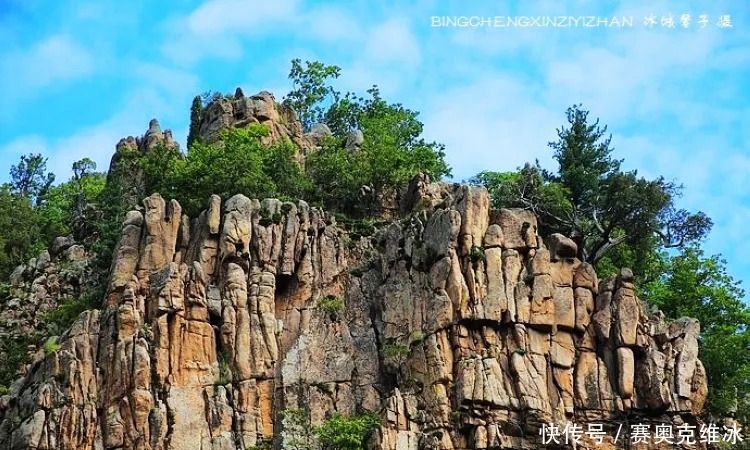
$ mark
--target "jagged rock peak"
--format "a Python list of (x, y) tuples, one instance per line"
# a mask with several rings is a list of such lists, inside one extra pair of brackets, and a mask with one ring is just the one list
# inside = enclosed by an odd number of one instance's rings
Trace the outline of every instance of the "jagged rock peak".
[(146, 135), (161, 133), (162, 133), (162, 131), (158, 120), (154, 118), (150, 120), (149, 125), (148, 132), (147, 130)]
[(129, 136), (121, 139), (116, 145), (116, 151), (113, 158), (117, 158), (117, 153), (125, 150), (132, 151), (137, 151), (141, 153), (146, 153), (158, 145), (161, 144), (169, 148), (179, 149), (179, 144), (173, 140), (172, 130), (168, 129), (163, 131), (158, 120), (154, 118), (150, 120), (146, 131), (142, 136), (138, 137)]
[(114, 257), (105, 310), (85, 312), (60, 340), (60, 348), (42, 358), (0, 403), (0, 450), (41, 449), (245, 449), (273, 440), (275, 448), (288, 448), (295, 437), (283, 424), (280, 411), (299, 408), (309, 412), (312, 425), (322, 424), (334, 411), (348, 416), (362, 410), (378, 412), (381, 424), (366, 444), (372, 450), (541, 448), (539, 430), (542, 424), (608, 423), (604, 447), (582, 445), (577, 448), (614, 448), (615, 423), (636, 416), (641, 423), (696, 423), (707, 394), (705, 370), (697, 356), (699, 324), (690, 318), (669, 324), (643, 310), (627, 270), (601, 281), (591, 266), (576, 259), (565, 235), (542, 241), (534, 215), (525, 210), (491, 210), (487, 189), (457, 184), (439, 184), (419, 176), (401, 208), (413, 213), (368, 235), (348, 233), (328, 214), (305, 203), (235, 196), (226, 200), (213, 195), (198, 219), (184, 216), (179, 203), (153, 195), (143, 200), (144, 212), (133, 211), (126, 218)]
[(241, 88), (237, 88), (234, 97), (217, 97), (208, 104), (202, 114), (199, 129), (200, 136), (207, 142), (214, 142), (219, 139), (219, 134), (222, 130), (235, 127), (245, 127), (254, 123), (265, 124), (271, 132), (263, 141), (269, 145), (288, 138), (299, 150), (295, 158), (299, 163), (304, 164), (304, 157), (311, 152), (317, 150), (321, 144), (320, 133), (316, 132), (305, 133), (297, 115), (291, 108), (276, 101), (275, 97), (271, 92), (263, 90), (254, 95), (245, 96)]

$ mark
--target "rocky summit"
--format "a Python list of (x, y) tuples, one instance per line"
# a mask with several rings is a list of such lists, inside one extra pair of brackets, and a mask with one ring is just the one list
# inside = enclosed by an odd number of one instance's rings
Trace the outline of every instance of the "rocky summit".
[[(699, 415), (707, 396), (706, 374), (698, 356), (699, 322), (688, 318), (667, 323), (658, 311), (646, 307), (636, 295), (630, 269), (600, 280), (592, 266), (576, 259), (577, 245), (564, 235), (539, 236), (536, 217), (526, 210), (492, 209), (485, 188), (434, 182), (423, 176), (415, 179), (401, 198), (399, 217), (367, 233), (350, 231), (336, 216), (303, 202), (212, 196), (199, 217), (187, 217), (178, 202), (151, 194), (124, 219), (102, 308), (83, 312), (50, 351), (40, 351), (25, 373), (0, 400), (0, 450), (223, 450), (272, 448), (297, 449), (309, 434), (290, 411), (304, 412), (303, 425), (318, 426), (337, 413), (345, 417), (372, 412), (379, 423), (366, 437), (366, 448), (373, 450), (464, 449), (546, 449), (545, 435), (553, 426), (580, 425), (584, 432), (576, 444), (561, 442), (557, 448), (600, 449), (706, 448), (705, 444), (629, 443), (632, 424), (701, 426)], [(216, 102), (208, 108), (202, 131), (210, 135), (231, 122), (261, 115), (274, 123), (282, 123), (270, 93)], [(49, 301), (48, 287), (59, 278), (49, 255), (15, 274), (14, 288), (39, 291), (40, 302)], [(138, 149), (157, 139), (172, 141), (154, 122), (146, 138), (120, 143)], [(81, 249), (68, 243), (58, 259), (76, 261), (85, 257)], [(312, 139), (298, 131), (301, 149)], [(273, 137), (289, 130), (278, 126)], [(601, 429), (599, 437), (585, 431)]]

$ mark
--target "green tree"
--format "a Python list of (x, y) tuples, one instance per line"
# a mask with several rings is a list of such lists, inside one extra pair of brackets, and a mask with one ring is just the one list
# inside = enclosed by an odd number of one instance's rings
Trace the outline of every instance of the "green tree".
[(293, 90), (284, 97), (283, 103), (296, 111), (305, 131), (309, 131), (314, 124), (324, 122), (325, 112), (325, 101), (336, 94), (332, 87), (326, 84), (327, 80), (331, 78), (338, 78), (341, 69), (336, 66), (327, 65), (320, 62), (314, 62), (306, 61), (303, 66), (301, 59), (293, 59), (289, 77), (293, 83)]
[(12, 187), (8, 184), (0, 186), (0, 211), (5, 211), (0, 216), (0, 269), (0, 279), (7, 279), (8, 275), (19, 265), (38, 255), (46, 246), (40, 223), (38, 211), (32, 205), (29, 199), (21, 195)]
[(256, 198), (277, 197), (284, 199), (300, 198), (310, 187), (299, 164), (294, 159), (296, 150), (290, 142), (280, 142), (271, 146), (265, 145), (261, 139), (269, 134), (267, 126), (255, 124), (247, 128), (234, 128), (221, 131), (219, 142), (208, 144), (197, 140), (184, 157), (147, 157), (145, 175), (152, 190), (178, 200), (188, 214), (196, 215), (204, 208), (209, 197), (214, 193), (225, 199), (239, 193)]
[(139, 151), (126, 146), (118, 150), (111, 162), (110, 169), (107, 173), (105, 185), (99, 194), (96, 200), (98, 212), (94, 227), (91, 249), (95, 256), (92, 266), (97, 273), (101, 276), (102, 282), (109, 272), (112, 261), (113, 251), (119, 239), (123, 222), (128, 211), (135, 207), (142, 199), (145, 194), (138, 188), (142, 178), (141, 155)]
[[(367, 91), (369, 98), (358, 97), (351, 93), (342, 96), (331, 88), (335, 101), (322, 117), (334, 134), (321, 151), (311, 154), (308, 158), (308, 171), (315, 185), (314, 197), (330, 208), (348, 212), (373, 213), (372, 209), (383, 195), (394, 194), (419, 173), (425, 173), (437, 180), (452, 173), (445, 160), (444, 146), (435, 142), (428, 142), (422, 138), (423, 125), (418, 119), (418, 113), (397, 104), (389, 103), (383, 99), (376, 85)], [(359, 130), (362, 134), (363, 140), (359, 148), (346, 147), (349, 132)]]
[(29, 198), (35, 205), (39, 205), (44, 199), (47, 192), (54, 182), (54, 174), (46, 171), (47, 158), (43, 158), (41, 154), (30, 154), (28, 155), (22, 155), (18, 165), (13, 165), (10, 170), (11, 184), (13, 191), (23, 197)]
[[(184, 157), (178, 148), (164, 145), (160, 143), (138, 159), (139, 168), (142, 174), (144, 189), (143, 194), (147, 196), (154, 193), (158, 193), (167, 198), (176, 198), (175, 196), (179, 194), (176, 178), (176, 171)], [(197, 144), (194, 140), (193, 147)]]
[(199, 137), (201, 120), (203, 115), (203, 102), (200, 96), (195, 96), (192, 102), (190, 113), (190, 120), (189, 133), (187, 139), (187, 148), (189, 149)]
[(493, 195), (493, 202), (496, 207), (519, 207), (529, 209), (536, 213), (545, 232), (562, 232), (576, 241), (579, 248), (579, 258), (597, 266), (606, 256), (612, 257), (618, 247), (626, 246), (629, 251), (617, 253), (618, 262), (631, 267), (638, 273), (648, 272), (649, 257), (661, 248), (680, 248), (700, 240), (709, 232), (712, 225), (711, 219), (702, 212), (692, 213), (674, 208), (674, 200), (681, 192), (682, 187), (660, 177), (651, 181), (637, 175), (637, 171), (624, 172), (621, 168), (621, 160), (612, 159), (611, 136), (605, 138), (607, 127), (599, 127), (599, 120), (589, 123), (588, 112), (575, 105), (567, 110), (568, 127), (564, 126), (557, 130), (559, 140), (549, 143), (558, 164), (557, 173), (540, 168), (538, 161), (535, 166), (528, 165), (516, 173), (502, 174), (483, 172), (471, 180), (487, 187)]
[(379, 420), (377, 414), (363, 414), (348, 418), (336, 413), (322, 425), (313, 429), (323, 450), (360, 450), (365, 448), (364, 441), (368, 433), (378, 426)]
[(54, 237), (71, 234), (78, 241), (87, 240), (95, 231), (95, 221), (97, 217), (97, 200), (105, 185), (106, 176), (102, 173), (94, 172), (96, 164), (87, 158), (73, 163), (73, 175), (69, 181), (52, 187), (48, 191), (47, 198), (43, 205), (38, 208), (40, 221), (46, 240), (50, 243)]
[(750, 423), (750, 334), (750, 308), (743, 302), (744, 292), (737, 281), (728, 275), (725, 261), (718, 256), (706, 257), (701, 249), (691, 246), (683, 249), (679, 254), (667, 258), (665, 268), (661, 277), (646, 286), (644, 296), (661, 309), (667, 318), (694, 317), (701, 322), (700, 358), (704, 365), (708, 376), (709, 397), (706, 410), (713, 419), (733, 415), (745, 424)]

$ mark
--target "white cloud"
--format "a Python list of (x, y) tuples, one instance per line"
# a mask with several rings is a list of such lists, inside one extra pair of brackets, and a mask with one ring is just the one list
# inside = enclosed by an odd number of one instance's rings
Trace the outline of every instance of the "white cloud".
[(262, 26), (264, 22), (276, 20), (285, 19), (296, 12), (297, 0), (278, 0), (262, 2), (250, 2), (246, 0), (212, 0), (204, 3), (192, 12), (186, 19), (188, 31), (197, 35), (212, 35), (231, 32), (249, 33)]
[[(142, 135), (147, 130), (149, 121), (153, 118), (160, 119), (162, 129), (177, 128), (182, 133), (188, 120), (186, 110), (181, 108), (179, 121), (172, 122), (163, 120), (163, 116), (173, 116), (170, 111), (174, 111), (173, 100), (158, 90), (151, 88), (143, 88), (127, 92), (124, 103), (115, 108), (115, 113), (107, 119), (95, 125), (78, 129), (69, 135), (55, 138), (51, 138), (38, 134), (21, 136), (0, 147), (0, 156), (16, 158), (25, 153), (41, 153), (48, 158), (48, 169), (57, 175), (58, 180), (68, 180), (72, 163), (85, 157), (89, 157), (97, 163), (98, 170), (107, 170), (116, 145), (122, 137)], [(184, 141), (183, 135), (172, 132), (176, 140)]]
[(81, 79), (93, 73), (95, 67), (93, 59), (84, 46), (76, 42), (69, 34), (59, 34), (42, 39), (28, 48), (10, 50), (0, 54), (0, 78), (4, 93), (4, 99), (0, 111), (0, 115), (11, 113), (15, 102), (39, 95), (39, 91), (57, 83)]
[(420, 46), (410, 28), (409, 22), (402, 18), (398, 18), (388, 20), (372, 28), (367, 39), (364, 58), (369, 62), (376, 63), (391, 63), (404, 64), (412, 66), (419, 65), (421, 56), (420, 51)]
[(189, 72), (170, 68), (165, 66), (153, 63), (133, 63), (134, 73), (140, 85), (153, 87), (166, 95), (169, 100), (178, 102), (186, 98), (191, 98), (197, 92), (199, 84), (199, 78), (195, 75)]
[(251, 2), (244, 0), (211, 0), (204, 3), (187, 15), (170, 18), (165, 25), (167, 37), (161, 46), (162, 53), (171, 60), (184, 65), (192, 65), (204, 58), (211, 57), (236, 61), (242, 58), (244, 49), (242, 38), (247, 36), (260, 35), (273, 31), (281, 24), (289, 23), (296, 16), (297, 0), (276, 0), (268, 2)]
[(334, 42), (339, 45), (344, 42), (351, 42), (362, 41), (364, 32), (360, 26), (361, 20), (338, 8), (330, 6), (321, 6), (305, 14), (301, 20), (302, 24), (300, 31), (309, 35), (314, 38), (327, 42)]
[(561, 119), (558, 112), (529, 101), (533, 87), (525, 85), (522, 81), (494, 72), (468, 86), (449, 90), (427, 102), (424, 108), (425, 135), (446, 145), (448, 161), (453, 168), (454, 178), (461, 179), (470, 177), (483, 170), (510, 170), (539, 158), (542, 164), (549, 165), (550, 161), (547, 143), (555, 137), (555, 130)]

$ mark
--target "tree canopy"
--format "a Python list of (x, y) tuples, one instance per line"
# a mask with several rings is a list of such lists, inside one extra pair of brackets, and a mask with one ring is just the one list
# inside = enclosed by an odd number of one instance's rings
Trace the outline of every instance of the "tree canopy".
[(0, 277), (5, 277), (18, 265), (24, 263), (50, 245), (55, 237), (73, 234), (82, 239), (92, 232), (96, 201), (104, 185), (104, 174), (94, 172), (96, 165), (88, 158), (75, 162), (72, 166), (73, 176), (66, 182), (53, 186), (54, 175), (46, 171), (47, 159), (38, 154), (21, 155), (19, 165), (13, 165), (10, 171), (11, 182), (0, 186), (0, 208), (8, 213), (0, 216)]
[[(398, 103), (389, 103), (382, 96), (377, 86), (373, 86), (363, 97), (351, 92), (341, 93), (327, 82), (340, 76), (340, 68), (316, 62), (306, 62), (304, 67), (300, 60), (294, 60), (289, 76), (295, 89), (285, 97), (284, 103), (295, 110), (308, 130), (315, 124), (325, 124), (333, 135), (319, 152), (312, 153), (308, 159), (308, 174), (314, 186), (310, 196), (329, 208), (354, 213), (372, 213), (371, 207), (384, 195), (391, 194), (408, 183), (416, 174), (425, 173), (437, 180), (452, 173), (445, 160), (444, 146), (435, 142), (428, 142), (422, 137), (423, 123), (418, 119), (419, 113), (409, 109)], [(361, 132), (362, 142), (352, 146), (352, 137)]]
[[(610, 136), (606, 136), (607, 126), (600, 127), (598, 118), (590, 124), (588, 113), (579, 105), (575, 105), (566, 112), (568, 125), (557, 129), (558, 139), (548, 144), (554, 151), (553, 156), (558, 165), (557, 171), (543, 170), (538, 161), (510, 173), (482, 172), (471, 181), (485, 186), (491, 191), (494, 207), (525, 207), (536, 213), (545, 232), (560, 232), (569, 236), (579, 245), (579, 258), (596, 266), (606, 257), (615, 258), (616, 265), (627, 266), (642, 274), (649, 272), (648, 257), (661, 248), (681, 248), (701, 240), (711, 229), (712, 221), (705, 213), (676, 209), (674, 201), (681, 193), (682, 187), (662, 177), (647, 179), (638, 175), (637, 171), (624, 171), (621, 167), (622, 160), (613, 159)], [(613, 251), (625, 245), (629, 251)]]
[(10, 185), (12, 190), (22, 197), (29, 198), (33, 203), (38, 205), (42, 201), (47, 192), (54, 182), (55, 178), (54, 174), (46, 171), (47, 158), (43, 158), (41, 154), (30, 154), (28, 155), (22, 155), (18, 165), (13, 165), (10, 170), (11, 181)]

